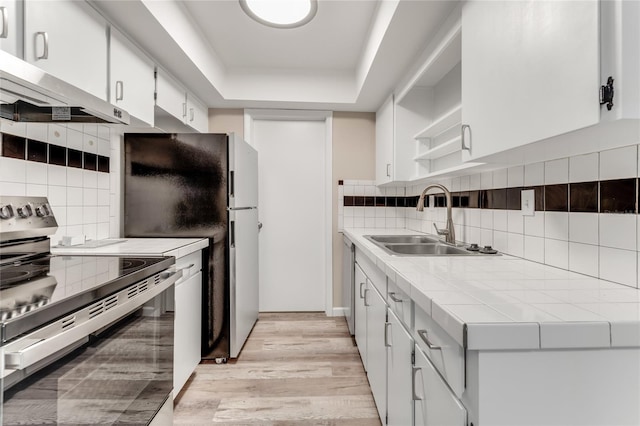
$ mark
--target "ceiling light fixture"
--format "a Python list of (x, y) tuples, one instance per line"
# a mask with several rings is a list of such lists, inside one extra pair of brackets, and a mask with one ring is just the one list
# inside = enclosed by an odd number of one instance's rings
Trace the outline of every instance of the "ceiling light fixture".
[(318, 0), (239, 0), (241, 6), (245, 13), (258, 22), (265, 25), (276, 28), (295, 28), (304, 25), (313, 19), (316, 14), (318, 6)]

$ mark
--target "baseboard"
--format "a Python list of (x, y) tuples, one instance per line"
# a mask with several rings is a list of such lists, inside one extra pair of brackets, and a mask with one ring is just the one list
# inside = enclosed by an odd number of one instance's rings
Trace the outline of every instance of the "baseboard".
[(331, 316), (336, 317), (345, 315), (346, 307), (333, 307), (333, 312), (332, 310)]

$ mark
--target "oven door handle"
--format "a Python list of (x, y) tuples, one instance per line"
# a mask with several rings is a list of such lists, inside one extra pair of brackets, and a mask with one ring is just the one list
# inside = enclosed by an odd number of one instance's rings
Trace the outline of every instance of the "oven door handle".
[[(181, 278), (182, 270), (174, 271), (168, 270), (159, 274), (161, 280), (156, 283), (153, 275), (120, 291), (88, 306), (5, 346), (5, 367), (22, 370), (36, 363), (66, 350), (72, 346), (77, 347), (77, 343), (87, 339), (89, 335), (111, 324), (142, 306), (147, 302), (163, 292)], [(132, 291), (139, 291), (134, 297)], [(100, 304), (104, 304), (105, 308), (101, 309)]]

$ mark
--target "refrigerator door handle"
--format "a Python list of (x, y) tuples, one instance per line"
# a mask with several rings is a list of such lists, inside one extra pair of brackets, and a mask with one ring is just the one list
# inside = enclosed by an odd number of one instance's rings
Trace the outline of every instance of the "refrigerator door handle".
[(235, 221), (230, 221), (229, 234), (230, 238), (229, 240), (230, 244), (230, 248), (235, 248)]
[(235, 173), (232, 169), (229, 173), (230, 173), (229, 182), (229, 195), (230, 197), (234, 197), (235, 190), (234, 186), (235, 182)]

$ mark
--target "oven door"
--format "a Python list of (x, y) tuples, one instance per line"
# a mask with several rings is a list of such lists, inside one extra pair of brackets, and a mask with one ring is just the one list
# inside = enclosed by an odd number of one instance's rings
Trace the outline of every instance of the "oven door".
[[(69, 332), (86, 326), (84, 322), (47, 339), (33, 339), (36, 343), (23, 347), (10, 344), (4, 348), (5, 361), (4, 392), (1, 423), (5, 425), (24, 424), (110, 424), (148, 425), (166, 401), (172, 401), (173, 371), (174, 313), (164, 309), (164, 300), (173, 289), (174, 283), (182, 274), (178, 272), (164, 278), (161, 287), (137, 301), (135, 306), (128, 306), (127, 311), (105, 326), (98, 323), (90, 323), (93, 330), (80, 339)], [(67, 334), (68, 346), (51, 354), (52, 348), (57, 349), (56, 339)]]

